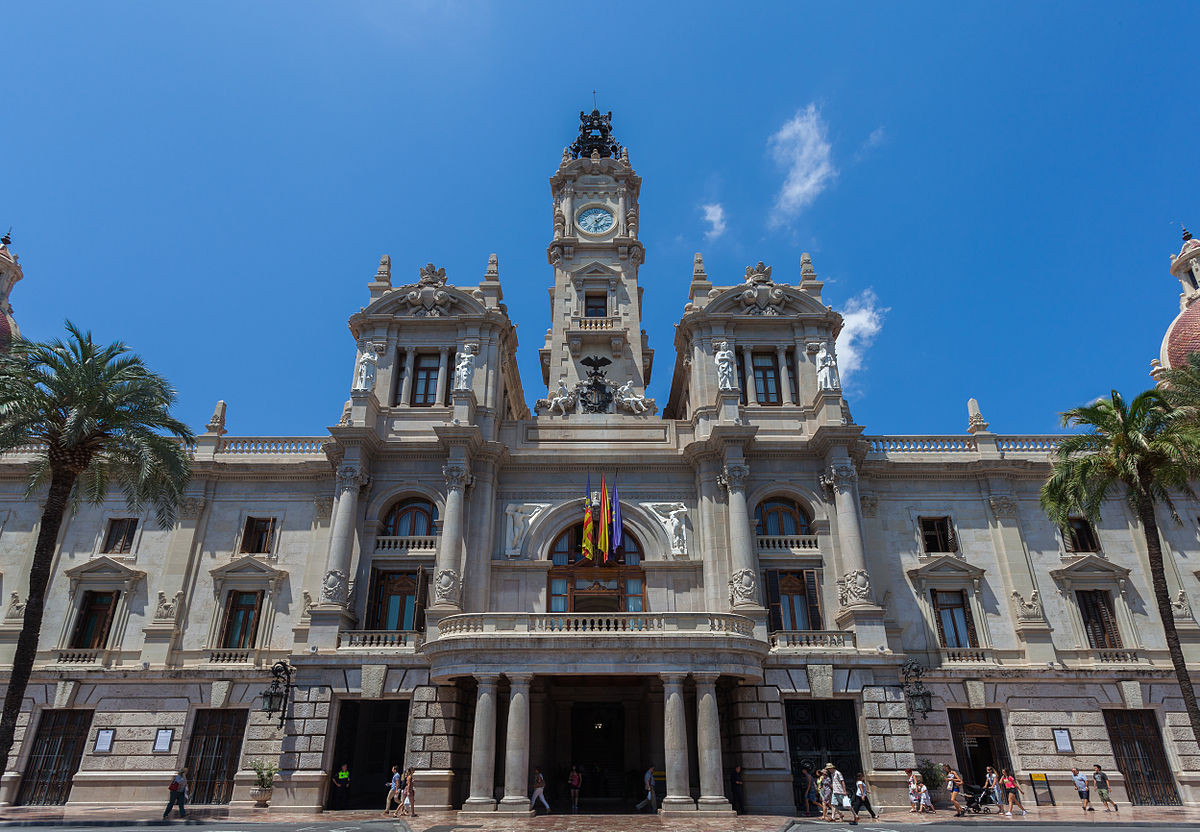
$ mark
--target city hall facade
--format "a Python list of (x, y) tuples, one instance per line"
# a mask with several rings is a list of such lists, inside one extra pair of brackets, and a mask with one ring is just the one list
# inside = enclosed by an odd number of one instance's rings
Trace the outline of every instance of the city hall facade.
[[(1165, 647), (1140, 530), (1123, 502), (1107, 503), (1101, 523), (1054, 527), (1037, 505), (1056, 439), (995, 434), (972, 402), (961, 436), (877, 436), (855, 423), (842, 393), (835, 346), (842, 318), (822, 300), (822, 283), (807, 254), (795, 275), (759, 262), (739, 274), (709, 274), (697, 254), (686, 299), (655, 296), (640, 284), (639, 197), (642, 184), (604, 115), (591, 113), (552, 174), (550, 325), (539, 349), (541, 379), (521, 379), (496, 257), (477, 279), (383, 257), (349, 323), (355, 344), (353, 382), (338, 423), (310, 437), (244, 437), (227, 432), (224, 402), (193, 445), (193, 478), (174, 525), (165, 529), (116, 498), (69, 516), (58, 539), (40, 647), (0, 804), (161, 805), (171, 772), (189, 766), (194, 803), (249, 805), (255, 759), (280, 766), (271, 804), (277, 811), (328, 806), (332, 771), (350, 765), (353, 806), (381, 806), (391, 765), (415, 767), (420, 806), (525, 814), (533, 766), (546, 772), (552, 805), (565, 809), (565, 775), (574, 764), (584, 772), (583, 811), (628, 811), (647, 766), (659, 771), (663, 812), (730, 812), (730, 769), (743, 765), (748, 812), (794, 813), (802, 769), (834, 762), (849, 777), (864, 771), (880, 804), (904, 804), (905, 770), (924, 758), (956, 765), (975, 783), (987, 764), (1046, 777), (1061, 804), (1070, 796), (1068, 768), (1104, 765), (1122, 802), (1200, 802), (1200, 764)], [(12, 664), (41, 506), (23, 494), (32, 456), (19, 450), (0, 459), (0, 664)], [(1161, 518), (1176, 620), (1189, 660), (1200, 662), (1198, 505), (1181, 499), (1182, 526)], [(1200, 336), (1190, 314), (1200, 275), (1200, 247), (1187, 240), (1170, 268), (1183, 284), (1182, 312), (1165, 339), (1161, 363), (1178, 363)], [(640, 322), (645, 303), (679, 303), (674, 356), (656, 361)], [(585, 556), (584, 509), (598, 515), (605, 494), (619, 506), (621, 543)], [(295, 668), (285, 719), (262, 712), (261, 697), (277, 661)], [(14, 329), (6, 296), (22, 273), (13, 253), (0, 246), (5, 332)], [(653, 370), (671, 376), (665, 402), (645, 397)]]

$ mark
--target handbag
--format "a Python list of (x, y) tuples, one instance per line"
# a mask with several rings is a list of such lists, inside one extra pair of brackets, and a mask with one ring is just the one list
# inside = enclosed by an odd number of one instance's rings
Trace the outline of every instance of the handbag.
[(168, 787), (170, 792), (175, 792), (179, 791), (180, 785), (177, 781), (173, 780)]
[(849, 797), (843, 794), (842, 799), (842, 807), (847, 809), (851, 808), (851, 801)]

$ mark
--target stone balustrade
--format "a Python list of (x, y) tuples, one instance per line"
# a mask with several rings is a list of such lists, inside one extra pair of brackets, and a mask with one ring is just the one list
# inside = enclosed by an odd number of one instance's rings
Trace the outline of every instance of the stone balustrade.
[(436, 555), (440, 537), (436, 536), (380, 536), (375, 539), (374, 550), (375, 554), (392, 554), (404, 552)]
[(611, 330), (619, 328), (621, 320), (619, 316), (594, 317), (582, 317), (578, 316), (573, 318), (573, 329), (586, 331), (599, 330)]
[[(869, 447), (867, 459), (888, 460), (905, 460), (917, 456), (949, 455), (967, 457), (978, 457), (981, 453), (979, 437), (968, 435), (932, 435), (928, 436), (884, 436), (864, 437)], [(1063, 437), (1051, 435), (1032, 436), (994, 436), (996, 452), (1003, 458), (1044, 460), (1056, 451)]]
[(206, 650), (207, 660), (209, 664), (219, 665), (252, 664), (254, 660), (254, 649), (229, 649), (219, 648)]
[(989, 648), (971, 648), (942, 648), (941, 653), (943, 664), (964, 664), (994, 663), (994, 652)]
[(91, 664), (95, 665), (102, 664), (105, 651), (102, 647), (94, 649), (60, 649), (55, 651), (57, 662), (61, 664)]
[(770, 643), (772, 650), (802, 649), (807, 650), (856, 649), (855, 633), (843, 631), (811, 630), (799, 630), (797, 631), (777, 631), (770, 634)]
[(1136, 664), (1140, 662), (1140, 657), (1137, 650), (1125, 648), (1097, 648), (1091, 650), (1088, 654), (1093, 661), (1099, 664)]
[(706, 634), (753, 636), (754, 626), (752, 619), (740, 615), (702, 612), (668, 612), (664, 613), (610, 613), (596, 614), (574, 613), (485, 613), (454, 615), (439, 622), (440, 639), (489, 633), (503, 634), (526, 633), (557, 635), (601, 635), (628, 634), (634, 636), (645, 634)]
[(757, 549), (760, 553), (769, 554), (779, 552), (819, 553), (819, 539), (817, 535), (757, 535), (756, 540)]
[(422, 642), (422, 634), (413, 631), (377, 630), (359, 630), (357, 631), (343, 631), (339, 634), (337, 647), (341, 650), (386, 649), (404, 649), (410, 652), (415, 650)]
[(323, 455), (323, 445), (330, 440), (326, 437), (223, 437), (218, 445), (217, 454), (286, 456), (305, 455)]

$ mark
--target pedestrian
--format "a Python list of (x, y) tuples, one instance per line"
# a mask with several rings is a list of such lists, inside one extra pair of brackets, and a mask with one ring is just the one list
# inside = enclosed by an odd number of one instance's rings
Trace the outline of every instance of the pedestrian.
[(399, 810), (401, 806), (402, 777), (398, 765), (393, 765), (391, 769), (392, 773), (391, 779), (387, 782), (387, 797), (383, 814), (387, 815), (392, 812), (392, 803), (396, 802), (396, 809)]
[(827, 763), (826, 767), (831, 779), (831, 808), (836, 813), (838, 822), (843, 820), (842, 810), (849, 807), (848, 793), (844, 777), (833, 763)]
[(1081, 802), (1083, 811), (1094, 811), (1090, 804), (1090, 785), (1087, 775), (1081, 773), (1077, 767), (1072, 767), (1071, 772), (1071, 778), (1074, 784)]
[(415, 768), (409, 767), (403, 775), (403, 790), (404, 798), (407, 802), (407, 814), (412, 817), (417, 817), (416, 807), (415, 786)]
[(538, 767), (534, 767), (533, 789), (530, 801), (530, 809), (536, 812), (536, 804), (539, 799), (548, 814), (551, 811), (544, 795), (545, 785), (545, 778)]
[(186, 776), (188, 770), (185, 766), (174, 776), (168, 786), (169, 794), (169, 801), (163, 815), (165, 821), (168, 817), (172, 807), (178, 805), (178, 818), (186, 818), (186, 811), (185, 806), (188, 799), (188, 782)]
[(813, 813), (813, 807), (819, 805), (820, 801), (819, 793), (817, 789), (816, 782), (808, 765), (806, 764), (802, 767), (801, 776), (802, 780), (801, 785), (803, 798), (804, 816), (811, 816)]
[(348, 764), (343, 763), (340, 768), (334, 775), (332, 779), (333, 783), (333, 792), (331, 798), (331, 809), (345, 809), (348, 805), (348, 798), (350, 782), (350, 774), (348, 768)]
[(656, 802), (654, 769), (652, 764), (645, 772), (643, 780), (643, 787), (646, 793), (645, 799), (636, 805), (636, 808), (639, 812), (644, 807), (648, 806), (650, 812), (654, 814), (657, 810)]
[(960, 817), (965, 815), (965, 810), (960, 801), (960, 797), (963, 783), (962, 779), (954, 769), (948, 764), (943, 764), (943, 770), (952, 805), (956, 811), (955, 817)]
[(821, 816), (822, 820), (832, 821), (833, 819), (831, 810), (832, 806), (832, 780), (830, 775), (825, 769), (821, 769), (818, 774), (817, 781), (817, 785), (821, 807)]
[(1002, 804), (999, 783), (999, 778), (995, 768), (989, 765), (986, 768), (985, 780), (984, 785), (990, 795), (993, 802), (999, 808)]
[(1028, 815), (1020, 799), (1020, 795), (1024, 792), (1017, 780), (1006, 768), (1002, 768), (1001, 772), (1000, 781), (1007, 804), (1006, 816), (1011, 817), (1014, 806), (1020, 809), (1022, 815)]
[(745, 810), (744, 803), (744, 786), (742, 770), (742, 766), (739, 764), (734, 767), (731, 776), (731, 798), (732, 807), (736, 814), (744, 814)]
[(920, 813), (936, 814), (931, 798), (928, 787), (924, 782), (922, 777), (918, 773), (917, 782), (919, 795)]
[(1108, 807), (1111, 803), (1112, 811), (1119, 812), (1119, 809), (1115, 801), (1110, 798), (1109, 780), (1108, 775), (1104, 772), (1099, 764), (1095, 764), (1092, 777), (1097, 789), (1097, 794), (1103, 803), (1105, 812), (1110, 812)]
[(861, 771), (856, 774), (855, 796), (852, 799), (852, 810), (853, 816), (851, 821), (852, 825), (857, 823), (858, 814), (865, 808), (869, 813), (874, 821), (877, 817), (870, 803), (869, 796), (869, 792)]
[(571, 808), (573, 813), (578, 813), (578, 803), (582, 780), (582, 776), (577, 767), (578, 766), (572, 765), (568, 779), (568, 784), (571, 801)]
[(920, 809), (919, 775), (910, 768), (904, 769), (908, 779), (908, 793), (910, 805), (910, 813), (918, 813)]

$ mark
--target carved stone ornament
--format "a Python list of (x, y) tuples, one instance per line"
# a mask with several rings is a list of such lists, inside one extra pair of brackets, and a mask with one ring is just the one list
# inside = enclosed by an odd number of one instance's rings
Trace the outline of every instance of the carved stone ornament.
[(339, 419), (338, 426), (343, 427), (348, 427), (352, 425), (352, 402), (348, 399), (344, 405), (343, 410)]
[(337, 482), (339, 491), (344, 491), (356, 488), (361, 488), (369, 483), (370, 479), (369, 475), (362, 471), (357, 465), (349, 464), (344, 464), (337, 469)]
[(179, 502), (178, 511), (180, 518), (185, 519), (197, 519), (201, 514), (205, 506), (205, 499), (201, 497), (186, 497)]
[(782, 288), (775, 286), (771, 278), (771, 268), (760, 261), (757, 265), (746, 268), (745, 287), (739, 294), (739, 299), (743, 306), (743, 314), (773, 316), (781, 314), (786, 295)]
[(331, 517), (332, 513), (333, 501), (332, 497), (324, 496), (314, 497), (314, 516), (317, 521), (328, 521)]
[(206, 425), (207, 432), (222, 435), (226, 433), (225, 426), (226, 410), (227, 406), (224, 400), (217, 401), (217, 403), (213, 413)]
[(1011, 594), (1019, 621), (1039, 621), (1043, 619), (1043, 609), (1039, 592), (1035, 589), (1031, 594), (1027, 603), (1020, 593), (1014, 590)]
[(1176, 619), (1191, 619), (1192, 613), (1190, 603), (1185, 591), (1181, 589), (1172, 603), (1173, 617)]
[(26, 603), (22, 602), (17, 592), (12, 592), (10, 598), (10, 603), (4, 619), (10, 621), (23, 619), (25, 610)]
[(427, 287), (441, 287), (445, 285), (447, 279), (445, 268), (436, 268), (433, 263), (429, 263), (419, 269), (419, 275), (418, 286)]
[(417, 286), (406, 293), (405, 300), (411, 308), (411, 314), (415, 317), (440, 317), (450, 310), (454, 300), (450, 294), (444, 290), (446, 279), (445, 268), (437, 269), (431, 262), (421, 269)]
[(718, 476), (718, 481), (720, 485), (729, 491), (742, 490), (749, 475), (750, 471), (749, 467), (743, 464), (732, 464), (725, 466), (722, 472)]
[(754, 571), (749, 569), (743, 569), (735, 571), (729, 580), (729, 603), (731, 607), (750, 605), (756, 605), (758, 600), (756, 579)]
[(1018, 513), (1018, 506), (1017, 502), (1013, 497), (1005, 495), (994, 495), (989, 497), (989, 505), (995, 517), (1000, 518), (1009, 518), (1016, 517)]
[(322, 603), (337, 604), (345, 604), (348, 597), (348, 586), (345, 573), (339, 570), (330, 570), (325, 574), (322, 585), (321, 594)]
[(873, 495), (860, 495), (860, 505), (862, 516), (872, 518), (877, 516), (878, 504), (878, 498)]
[(845, 607), (872, 603), (871, 579), (868, 572), (863, 569), (855, 569), (848, 572), (836, 581), (837, 586), (839, 605)]
[(637, 414), (649, 413), (654, 414), (657, 410), (656, 401), (652, 398), (647, 398), (633, 390), (633, 381), (629, 380), (614, 392), (614, 400), (618, 410), (625, 410)]
[(169, 597), (160, 590), (157, 594), (157, 603), (154, 615), (154, 621), (162, 623), (175, 623), (178, 619), (183, 592), (178, 590), (173, 596)]
[(714, 357), (717, 370), (719, 390), (737, 390), (738, 386), (736, 366), (736, 357), (733, 350), (728, 341), (721, 340), (714, 343)]
[(847, 462), (834, 463), (822, 474), (820, 479), (823, 486), (827, 489), (838, 493), (847, 494), (851, 492), (857, 480), (857, 472), (853, 465)]
[(686, 546), (685, 523), (687, 515), (687, 507), (680, 502), (672, 503), (651, 503), (647, 505), (654, 513), (663, 525), (671, 544), (671, 550), (673, 554), (681, 555), (686, 554)]
[(817, 366), (817, 380), (819, 389), (826, 391), (835, 391), (841, 389), (835, 346), (832, 342), (823, 342), (817, 352), (816, 362)]
[(353, 389), (358, 392), (369, 392), (374, 390), (377, 374), (378, 356), (375, 350), (375, 345), (370, 342), (365, 342), (361, 348), (361, 352), (356, 367), (355, 380)]
[(455, 365), (454, 376), (454, 391), (468, 391), (472, 389), (473, 379), (475, 369), (476, 347), (472, 344), (466, 344), (458, 354)]
[(534, 519), (550, 505), (546, 503), (511, 503), (505, 509), (506, 520), (505, 551), (506, 555), (513, 556), (520, 555), (521, 545)]
[(463, 491), (471, 485), (473, 478), (466, 465), (456, 463), (452, 463), (443, 466), (443, 473), (446, 483), (447, 489), (451, 491)]
[(451, 569), (442, 569), (437, 572), (434, 582), (435, 603), (448, 604), (457, 606), (460, 592), (460, 579), (458, 573)]
[(540, 414), (544, 412), (548, 414), (557, 410), (564, 416), (575, 411), (577, 404), (577, 394), (567, 387), (565, 380), (560, 379), (558, 393), (549, 393), (547, 398), (539, 399), (535, 404), (535, 412)]
[(314, 600), (311, 594), (308, 590), (302, 590), (302, 605), (301, 618), (306, 619), (310, 618), (311, 609), (313, 605)]

